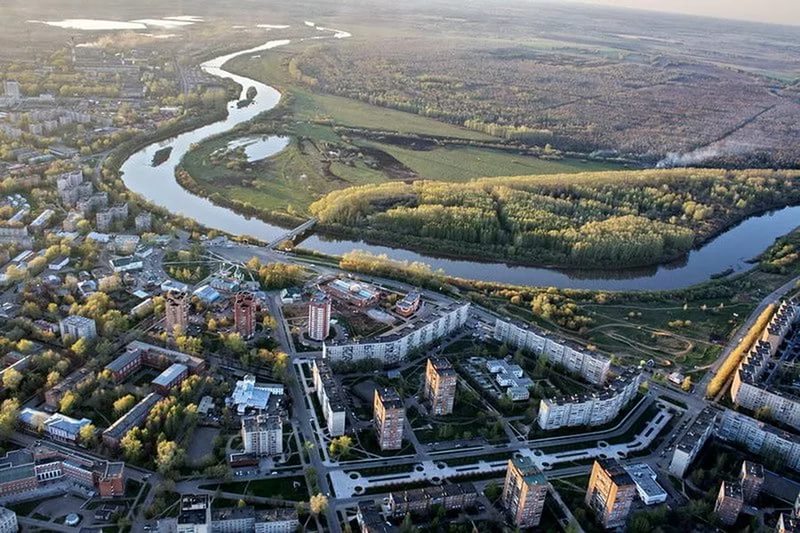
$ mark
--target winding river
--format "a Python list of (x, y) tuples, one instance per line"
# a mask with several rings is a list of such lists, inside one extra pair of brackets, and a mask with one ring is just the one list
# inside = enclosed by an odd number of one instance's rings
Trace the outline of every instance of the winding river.
[[(706, 281), (716, 274), (728, 271), (739, 272), (752, 268), (749, 260), (761, 253), (777, 238), (800, 226), (800, 205), (750, 218), (725, 232), (676, 263), (652, 268), (611, 271), (570, 271), (440, 258), (403, 249), (372, 245), (359, 241), (329, 239), (314, 235), (304, 241), (301, 247), (338, 256), (355, 248), (387, 255), (394, 259), (424, 262), (451, 275), (459, 277), (516, 284), (600, 290), (664, 290), (681, 288)], [(284, 229), (234, 212), (188, 192), (177, 183), (174, 176), (175, 168), (193, 144), (229, 130), (276, 106), (281, 94), (275, 89), (257, 81), (230, 73), (222, 68), (227, 61), (241, 55), (254, 54), (288, 44), (290, 40), (274, 40), (260, 46), (222, 56), (203, 63), (202, 68), (211, 75), (232, 80), (243, 88), (239, 99), (229, 102), (227, 118), (166, 140), (149, 145), (131, 156), (122, 166), (123, 180), (128, 188), (155, 204), (192, 219), (207, 227), (238, 235), (248, 235), (266, 242), (272, 241), (285, 233)], [(151, 163), (155, 152), (166, 147), (173, 147), (168, 160), (154, 168)], [(260, 152), (258, 157), (270, 157), (287, 146), (285, 140), (276, 138), (269, 150)], [(254, 87), (257, 93), (251, 105), (238, 109), (237, 101), (244, 98), (248, 87)]]

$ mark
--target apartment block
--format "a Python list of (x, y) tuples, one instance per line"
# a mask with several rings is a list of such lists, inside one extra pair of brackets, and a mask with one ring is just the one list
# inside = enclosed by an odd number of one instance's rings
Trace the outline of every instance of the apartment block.
[(494, 337), (500, 342), (506, 343), (539, 356), (545, 357), (550, 363), (582, 377), (591, 383), (596, 384), (605, 383), (610, 369), (610, 360), (606, 357), (573, 345), (566, 340), (554, 338), (531, 326), (516, 324), (498, 319), (495, 324)]
[(503, 488), (502, 499), (503, 506), (510, 516), (514, 525), (519, 528), (527, 528), (539, 526), (548, 490), (548, 482), (533, 460), (527, 457), (516, 457), (509, 460), (507, 472)]
[(77, 315), (71, 315), (61, 320), (59, 323), (60, 334), (62, 339), (68, 338), (74, 341), (79, 339), (92, 340), (97, 336), (96, 324), (93, 319), (84, 317)]
[(340, 436), (344, 434), (346, 421), (346, 404), (344, 395), (330, 368), (325, 360), (315, 359), (312, 368), (312, 375), (317, 397), (322, 409), (327, 426), (328, 431), (331, 436)]
[(259, 414), (254, 416), (244, 417), (241, 421), (241, 434), (244, 445), (244, 449), (245, 453), (259, 456), (283, 454), (283, 425), (281, 417), (276, 414)]
[(711, 407), (706, 407), (691, 424), (688, 430), (676, 445), (673, 454), (669, 467), (670, 473), (682, 479), (686, 474), (687, 470), (691, 464), (698, 456), (703, 446), (714, 433), (719, 413)]
[(331, 300), (323, 293), (319, 293), (313, 296), (308, 306), (308, 316), (307, 333), (309, 337), (314, 340), (321, 341), (325, 340), (330, 334)]
[(323, 357), (334, 363), (349, 363), (367, 360), (372, 360), (384, 365), (398, 364), (403, 361), (412, 350), (428, 345), (464, 326), (468, 317), (470, 304), (454, 304), (438, 309), (429, 316), (410, 321), (376, 338), (374, 342), (343, 342), (335, 341), (323, 344)]
[(129, 411), (123, 415), (104, 431), (102, 436), (104, 444), (111, 448), (117, 448), (122, 439), (128, 431), (143, 424), (147, 416), (156, 404), (164, 398), (158, 393), (150, 393), (139, 402)]
[(235, 295), (233, 307), (233, 311), (235, 330), (242, 338), (249, 339), (253, 337), (255, 333), (257, 302), (253, 293), (241, 291)]
[(636, 485), (629, 474), (616, 459), (602, 459), (595, 461), (592, 469), (585, 499), (586, 506), (594, 512), (600, 524), (607, 529), (624, 527), (634, 499), (637, 493)]
[(540, 400), (537, 422), (542, 429), (549, 430), (565, 427), (588, 426), (599, 426), (613, 421), (637, 394), (642, 378), (641, 374), (633, 370), (628, 370), (613, 381), (601, 393), (591, 393), (565, 396), (557, 398)]
[(451, 363), (447, 359), (438, 357), (427, 359), (424, 396), (430, 404), (431, 408), (431, 414), (438, 416), (450, 415), (453, 411), (457, 382), (457, 374)]
[(800, 471), (800, 437), (769, 425), (737, 412), (726, 410), (721, 418), (716, 434), (719, 439), (725, 442), (737, 445), (754, 454), (763, 457), (772, 457), (778, 459), (782, 465), (796, 471)]
[(402, 448), (403, 437), (405, 418), (405, 408), (401, 398), (395, 389), (391, 388), (376, 388), (374, 396), (374, 422), (378, 436), (378, 442), (381, 450), (396, 450)]
[(725, 525), (730, 526), (735, 524), (742, 509), (744, 501), (741, 484), (738, 482), (732, 482), (722, 481), (715, 505), (714, 512), (720, 522)]
[(165, 330), (167, 334), (172, 335), (177, 327), (182, 331), (186, 332), (189, 322), (189, 297), (188, 293), (181, 291), (169, 290), (165, 297)]

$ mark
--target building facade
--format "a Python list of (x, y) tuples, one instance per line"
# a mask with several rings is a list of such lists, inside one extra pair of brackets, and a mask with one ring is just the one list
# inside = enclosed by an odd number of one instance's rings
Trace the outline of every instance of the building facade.
[(88, 318), (77, 315), (71, 315), (61, 320), (59, 324), (60, 333), (62, 340), (67, 339), (74, 341), (79, 339), (92, 340), (97, 336), (96, 324), (93, 319)]
[(641, 373), (631, 370), (621, 375), (610, 384), (600, 393), (572, 395), (549, 399), (540, 400), (537, 422), (542, 429), (549, 430), (565, 427), (588, 426), (599, 426), (613, 421), (630, 402), (635, 398), (641, 383)]
[(309, 303), (308, 310), (308, 318), (307, 333), (309, 337), (314, 340), (321, 341), (325, 340), (330, 334), (331, 300), (324, 294), (320, 293), (314, 296)]
[(451, 363), (446, 358), (428, 358), (426, 368), (426, 374), (424, 396), (430, 404), (432, 414), (436, 416), (442, 416), (451, 414), (453, 410), (457, 385), (457, 374)]
[(392, 388), (376, 388), (374, 395), (374, 422), (377, 433), (379, 447), (383, 450), (397, 450), (402, 448), (403, 435), (405, 420), (405, 408), (402, 400), (396, 390)]
[(513, 524), (519, 528), (527, 528), (539, 526), (548, 490), (548, 483), (545, 477), (535, 464), (533, 460), (527, 457), (516, 457), (509, 460), (502, 495), (502, 504), (511, 517)]
[(391, 365), (401, 363), (412, 350), (428, 345), (441, 338), (459, 329), (465, 325), (468, 318), (470, 303), (453, 305), (439, 313), (436, 318), (409, 323), (402, 331), (379, 337), (377, 342), (353, 343), (324, 343), (323, 348), (323, 356), (333, 363), (349, 363), (367, 360), (372, 360), (384, 365)]
[(718, 412), (710, 407), (706, 407), (693, 422), (686, 433), (676, 445), (673, 454), (669, 467), (669, 472), (674, 475), (682, 479), (686, 474), (687, 469), (696, 458), (704, 445), (714, 433), (716, 424), (718, 417)]
[(585, 505), (594, 512), (600, 524), (607, 529), (624, 527), (634, 499), (637, 493), (636, 486), (631, 477), (616, 459), (602, 459), (595, 461), (592, 469), (585, 499)]
[(499, 319), (496, 320), (494, 334), (495, 339), (545, 358), (553, 364), (579, 375), (591, 383), (596, 384), (605, 383), (610, 369), (610, 360), (603, 356), (586, 350), (571, 346), (567, 341), (551, 338), (540, 331), (528, 326), (519, 325)]
[(800, 472), (800, 437), (769, 425), (737, 412), (726, 410), (720, 420), (716, 435), (721, 440), (728, 443), (737, 445), (756, 455), (777, 458), (784, 467)]
[(740, 483), (723, 481), (721, 484), (719, 493), (715, 503), (714, 512), (720, 522), (725, 525), (730, 526), (736, 522), (743, 506), (744, 500)]
[(178, 327), (180, 331), (184, 332), (187, 330), (189, 322), (189, 297), (187, 292), (170, 290), (165, 297), (165, 331), (171, 336)]
[(748, 503), (753, 503), (758, 499), (765, 480), (764, 468), (761, 464), (745, 460), (743, 462), (740, 474), (740, 480), (744, 501)]
[(346, 403), (343, 394), (339, 385), (325, 360), (315, 359), (312, 366), (312, 376), (317, 398), (321, 406), (329, 434), (334, 437), (344, 435), (346, 424)]
[(255, 333), (257, 302), (253, 293), (242, 291), (236, 293), (234, 300), (233, 310), (235, 330), (242, 338), (249, 339), (253, 337)]

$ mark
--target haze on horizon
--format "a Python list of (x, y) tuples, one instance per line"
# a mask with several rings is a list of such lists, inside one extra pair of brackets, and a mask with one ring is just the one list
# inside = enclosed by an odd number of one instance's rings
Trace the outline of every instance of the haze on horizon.
[(800, 1), (796, 0), (566, 0), (586, 3), (655, 11), (668, 12), (702, 16), (789, 25), (800, 25)]

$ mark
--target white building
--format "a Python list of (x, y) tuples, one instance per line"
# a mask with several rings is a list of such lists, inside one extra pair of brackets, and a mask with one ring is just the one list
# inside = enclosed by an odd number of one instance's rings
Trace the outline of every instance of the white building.
[(16, 533), (19, 529), (16, 513), (13, 511), (4, 507), (0, 507), (0, 533)]
[(549, 430), (565, 427), (586, 426), (599, 426), (613, 421), (627, 404), (635, 397), (641, 382), (641, 374), (630, 371), (619, 377), (600, 393), (574, 395), (551, 399), (541, 399), (537, 422), (542, 429)]
[(800, 437), (769, 425), (742, 414), (727, 409), (722, 417), (716, 434), (719, 439), (729, 443), (736, 444), (757, 455), (775, 458), (784, 466), (796, 471), (800, 471)]
[(242, 415), (249, 410), (263, 411), (266, 410), (272, 396), (282, 396), (284, 389), (282, 384), (257, 384), (256, 379), (254, 375), (248, 374), (241, 380), (237, 381), (235, 388), (230, 399), (231, 404), (235, 406), (239, 415)]
[(343, 435), (345, 431), (346, 413), (346, 405), (344, 399), (343, 394), (330, 369), (325, 361), (315, 359), (312, 367), (313, 381), (318, 399), (322, 409), (330, 436), (339, 436)]
[(628, 465), (623, 467), (631, 477), (635, 484), (637, 492), (640, 498), (645, 505), (653, 505), (663, 503), (667, 500), (667, 493), (663, 487), (658, 483), (656, 472), (648, 465), (644, 463), (637, 463)]
[(308, 325), (307, 332), (309, 337), (314, 340), (323, 341), (328, 337), (330, 330), (331, 301), (325, 294), (321, 293), (314, 296), (309, 303), (308, 312)]
[(410, 351), (429, 344), (463, 327), (467, 321), (470, 305), (471, 304), (455, 304), (441, 310), (437, 316), (431, 320), (422, 319), (408, 323), (398, 330), (394, 330), (378, 338), (376, 342), (339, 344), (335, 343), (327, 343), (323, 345), (323, 357), (332, 362), (340, 363), (347, 363), (365, 360), (373, 360), (386, 365), (396, 364), (404, 360)]
[(669, 472), (674, 475), (682, 479), (686, 474), (687, 469), (696, 458), (700, 452), (703, 446), (714, 432), (717, 418), (717, 412), (707, 406), (698, 416), (689, 428), (687, 432), (676, 445), (673, 454), (669, 467)]
[(96, 325), (95, 320), (77, 315), (71, 315), (61, 320), (59, 324), (61, 338), (63, 340), (67, 337), (73, 340), (82, 339), (91, 340), (97, 336)]
[(283, 453), (283, 424), (280, 416), (276, 415), (266, 415), (261, 414), (253, 416), (245, 417), (241, 419), (241, 434), (244, 445), (244, 449), (245, 453), (257, 455), (277, 455)]
[(591, 383), (601, 384), (606, 381), (610, 367), (610, 359), (587, 350), (578, 349), (567, 344), (567, 341), (555, 339), (547, 336), (541, 331), (535, 330), (530, 327), (517, 325), (497, 318), (495, 325), (494, 335), (495, 339), (546, 358), (553, 364), (579, 375)]
[(20, 98), (21, 96), (20, 86), (18, 82), (13, 80), (5, 80), (4, 83), (4, 93), (6, 97), (15, 100)]

